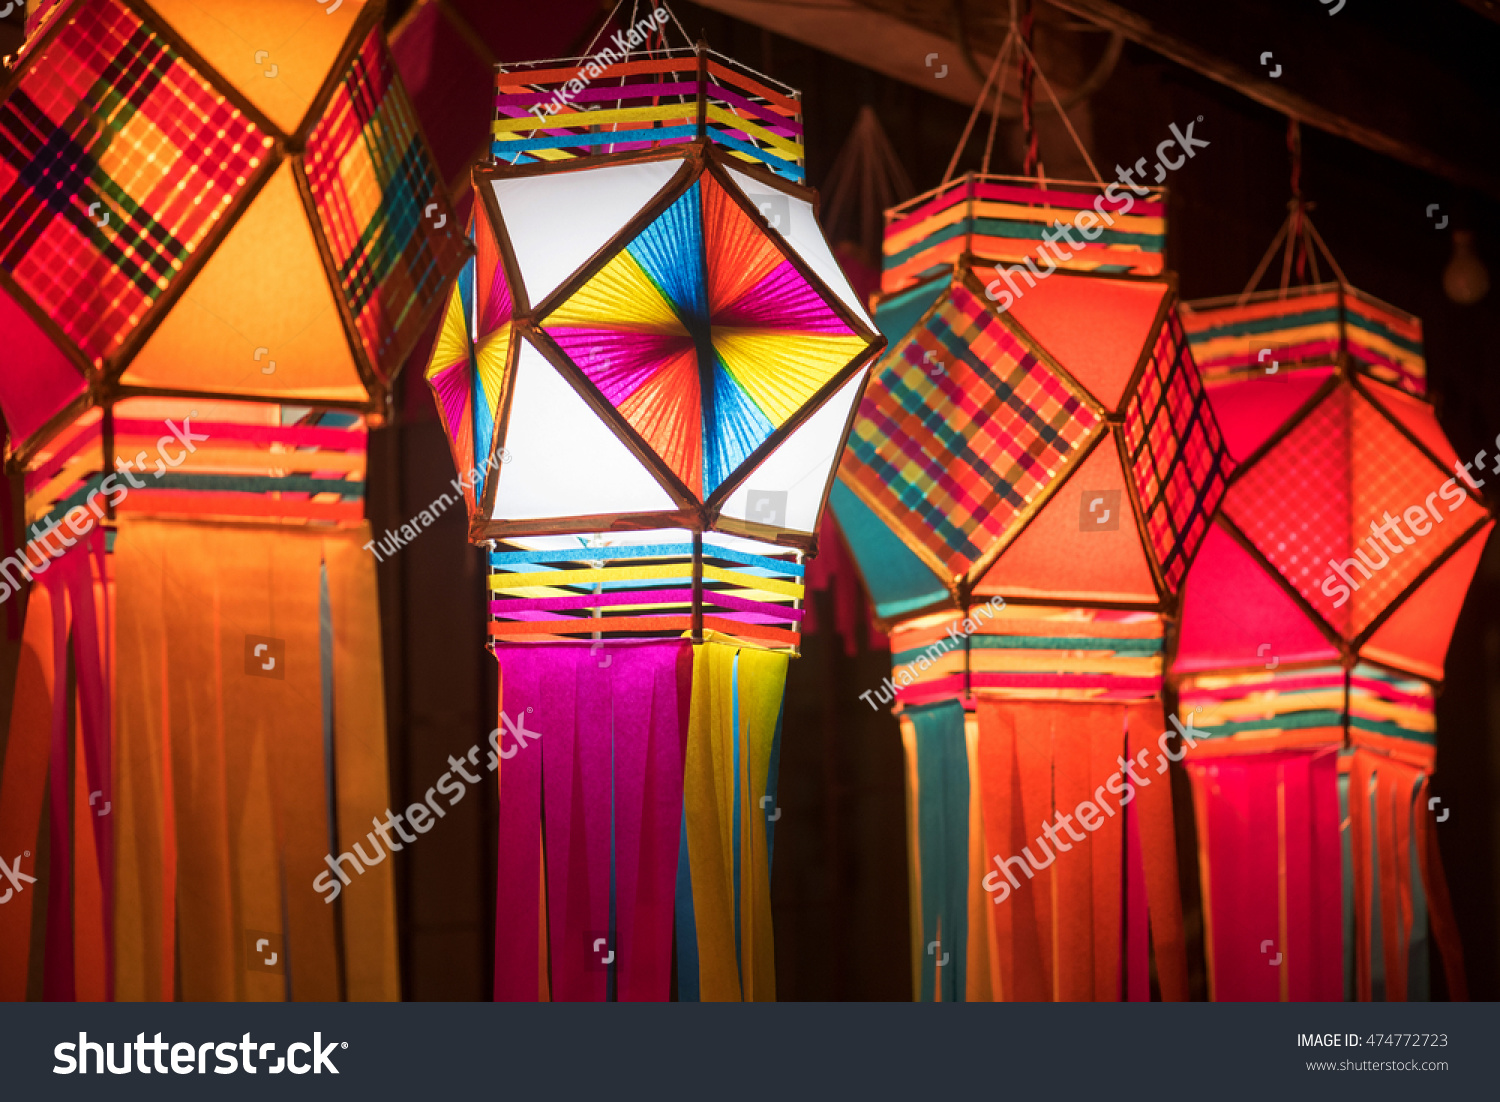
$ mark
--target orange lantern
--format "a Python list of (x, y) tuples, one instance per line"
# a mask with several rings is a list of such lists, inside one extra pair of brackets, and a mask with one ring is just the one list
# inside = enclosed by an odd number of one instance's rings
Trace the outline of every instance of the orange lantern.
[[(25, 483), (28, 544), (0, 565), (0, 600), (33, 579), (19, 704), (6, 753), (0, 849), (34, 850), (42, 784), (51, 783), (51, 864), (39, 878), (49, 896), (44, 973), (47, 998), (283, 998), (396, 997), (391, 866), (350, 891), (339, 923), (313, 887), (333, 838), (348, 840), (387, 802), (375, 580), (363, 511), (366, 423), (386, 416), (391, 383), (462, 261), (464, 244), (382, 38), (380, 3), (260, 0), (204, 6), (184, 1), (71, 0), (34, 11), (28, 40), (0, 89), (0, 321), (8, 332), (0, 395), (8, 436), (7, 467)], [(32, 892), (0, 911), (0, 998), (24, 995)], [(78, 770), (70, 775), (63, 643), (71, 632), (81, 687)], [(324, 745), (337, 748), (338, 775), (328, 773)], [(340, 939), (351, 962), (340, 981)]]
[[(1149, 997), (1147, 927), (1151, 930), (1163, 998), (1186, 998), (1187, 987), (1167, 779), (1161, 695), (1165, 636), (1187, 568), (1223, 492), (1229, 463), (1174, 309), (1176, 280), (1162, 268), (1162, 193), (971, 175), (887, 213), (885, 278), (876, 317), (892, 342), (857, 415), (831, 502), (892, 642), (894, 677), (866, 703), (896, 703), (907, 751), (913, 884), (913, 977), (920, 999), (1109, 999)], [(1048, 822), (1087, 804), (1094, 808), (1082, 837), (1049, 842)], [(1092, 231), (1050, 253), (1037, 240), (1060, 241), (1059, 224)], [(1121, 771), (1139, 752), (1143, 780)]]

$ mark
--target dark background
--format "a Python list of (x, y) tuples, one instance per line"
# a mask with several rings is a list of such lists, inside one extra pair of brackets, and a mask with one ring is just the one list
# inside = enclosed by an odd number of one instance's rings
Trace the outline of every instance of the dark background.
[[(1317, 203), (1315, 222), (1352, 283), (1423, 318), (1431, 395), (1458, 454), (1469, 457), (1500, 433), (1500, 286), (1474, 307), (1450, 303), (1440, 285), (1456, 228), (1472, 229), (1486, 264), (1500, 263), (1500, 187), (1495, 183), (1500, 31), (1487, 1), (1429, 0), (1421, 5), (1351, 1), (1334, 20), (1314, 2), (1143, 3), (1122, 5), (1192, 35), (1203, 48), (1253, 73), (1259, 51), (1271, 48), (1285, 68), (1284, 86), (1327, 109), (1427, 147), (1461, 170), (1445, 178), (1304, 125), (1302, 191)], [(807, 638), (788, 680), (772, 895), (779, 999), (788, 1000), (909, 999), (910, 985), (903, 765), (896, 722), (858, 699), (889, 673), (889, 658), (860, 639), (854, 658), (831, 632), (827, 593), (814, 595), (825, 628)], [(1168, 259), (1186, 299), (1239, 292), (1282, 221), (1290, 191), (1285, 116), (1148, 48), (1129, 43), (1108, 81), (1089, 103), (1085, 140), (1104, 174), (1153, 150), (1169, 128), (1203, 117), (1194, 135), (1212, 144), (1170, 177)], [(447, 769), (446, 758), (484, 738), (496, 719), (496, 665), (484, 648), (483, 567), (457, 513), (447, 512), (432, 531), (380, 566), (393, 807), (409, 802)], [(1491, 542), (1459, 620), (1438, 705), (1438, 766), (1433, 789), (1452, 813), (1438, 831), (1464, 947), (1472, 999), (1500, 999), (1500, 903), (1496, 863), (1500, 832), (1500, 550)], [(673, 7), (690, 34), (804, 92), (808, 182), (821, 186), (862, 105), (872, 106), (917, 191), (939, 183), (969, 108), (756, 27), (686, 3)], [(403, 996), (414, 1000), (479, 1000), (491, 997), (496, 794), (484, 788), (437, 824), (432, 842), (396, 855)], [(394, 424), (371, 435), (370, 516), (375, 530), (396, 526), (442, 494), (454, 472), (421, 371), (425, 348), (409, 363)], [(444, 0), (465, 14), (472, 48), (503, 62), (572, 55), (582, 51), (607, 11), (589, 0)], [(457, 185), (491, 114), (486, 86), (443, 64), (454, 44), (441, 42), (417, 100), (446, 173)], [(1019, 172), (1017, 128), (1003, 122), (993, 170)], [(1004, 4), (958, 5), (991, 32)], [(1043, 160), (1067, 163), (1055, 130), (1042, 127)], [(387, 24), (395, 29), (412, 4), (390, 3)], [(1425, 211), (1434, 202), (1451, 221), (1441, 232)], [(952, 6), (911, 0), (917, 16)], [(1187, 917), (1191, 953), (1197, 926), (1190, 898)], [(1193, 965), (1202, 997), (1202, 956)], [(977, 147), (961, 167), (978, 167)]]

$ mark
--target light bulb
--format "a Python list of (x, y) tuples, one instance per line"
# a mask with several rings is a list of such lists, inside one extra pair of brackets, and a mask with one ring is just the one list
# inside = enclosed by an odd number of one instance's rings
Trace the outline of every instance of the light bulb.
[(1471, 305), (1481, 300), (1489, 289), (1489, 278), (1486, 268), (1475, 252), (1473, 232), (1468, 230), (1454, 230), (1453, 235), (1453, 255), (1443, 274), (1443, 284), (1446, 295), (1454, 302), (1463, 305)]

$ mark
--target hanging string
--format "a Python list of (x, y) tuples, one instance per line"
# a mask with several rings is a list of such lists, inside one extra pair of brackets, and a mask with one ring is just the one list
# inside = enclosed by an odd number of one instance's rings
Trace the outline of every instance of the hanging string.
[(1278, 298), (1285, 299), (1291, 286), (1291, 276), (1295, 269), (1299, 285), (1306, 285), (1309, 265), (1314, 283), (1321, 283), (1318, 254), (1327, 262), (1335, 278), (1341, 283), (1347, 283), (1345, 275), (1309, 217), (1316, 204), (1305, 200), (1301, 187), (1302, 163), (1302, 147), (1299, 120), (1289, 117), (1287, 139), (1290, 164), (1290, 185), (1292, 197), (1288, 204), (1288, 214), (1237, 301), (1240, 306), (1248, 301), (1264, 276), (1272, 259), (1283, 246), (1282, 269)]
[(1000, 65), (998, 78), (995, 82), (995, 99), (981, 167), (981, 174), (988, 174), (992, 152), (1000, 118), (1010, 54), (1015, 43), (1014, 37), (1008, 35), (1002, 47), (998, 61)]
[(878, 265), (881, 253), (883, 212), (909, 198), (915, 189), (884, 132), (872, 107), (865, 105), (861, 109), (854, 128), (828, 171), (821, 192), (824, 198), (820, 220), (832, 241), (850, 241), (850, 227), (863, 255), (872, 266)]
[[(646, 47), (648, 54), (653, 57), (666, 50), (667, 42), (665, 27), (659, 19), (660, 4), (656, 0), (652, 0), (652, 13), (651, 20), (656, 25), (649, 38)], [(655, 98), (652, 103), (655, 105)]]
[[(669, 4), (665, 5), (665, 7), (673, 23), (677, 28), (684, 42), (690, 47), (694, 44), (694, 39), (688, 34)], [(666, 42), (665, 33), (663, 28), (663, 41)]]
[(1290, 178), (1291, 192), (1295, 200), (1301, 202), (1302, 196), (1300, 183), (1301, 173), (1301, 147), (1300, 124), (1296, 118), (1289, 118), (1288, 123), (1287, 145), (1290, 156)]
[[(594, 54), (594, 49), (601, 37), (615, 18), (623, 4), (625, 0), (617, 0), (614, 7), (602, 21), (580, 56), (571, 60), (581, 61)], [(528, 139), (545, 129), (542, 125), (531, 129), (526, 135)]]
[(1024, 175), (1034, 175), (1039, 162), (1033, 116), (1033, 81), (1039, 81), (1096, 182), (1103, 186), (1103, 179), (1028, 43), (1035, 16), (1028, 2), (1025, 18), (1019, 16), (1017, 0), (1011, 0), (1010, 21), (1006, 36), (988, 72), (939, 186), (939, 192), (953, 179), (976, 122), (988, 99), (991, 86), (997, 84), (997, 75), (1001, 77), (995, 98), (995, 115), (992, 119), (982, 170), (987, 173), (1003, 90), (1004, 67), (1013, 48), (1020, 56), (1021, 93), (1023, 121), (1027, 137), (1027, 148)]
[(603, 21), (578, 60), (582, 60), (593, 55), (595, 47), (601, 37), (616, 17), (625, 0), (618, 0), (608, 16)]
[(1026, 12), (1020, 23), (1020, 40), (1025, 56), (1021, 59), (1020, 72), (1021, 116), (1026, 149), (1024, 153), (1022, 175), (1032, 176), (1038, 161), (1038, 139), (1033, 112), (1034, 104), (1034, 83), (1036, 68), (1031, 48), (1034, 29), (1035, 13), (1030, 0), (1025, 1)]
[(1309, 218), (1306, 222), (1306, 228), (1311, 238), (1331, 268), (1338, 282), (1347, 284), (1348, 280), (1314, 225)]
[(1013, 24), (1000, 50), (991, 66), (955, 149), (939, 186), (939, 190), (947, 185), (953, 177), (962, 154), (967, 145), (975, 123), (981, 112), (989, 90), (995, 80), (1015, 33)]
[(1312, 272), (1312, 279), (1315, 284), (1321, 282), (1316, 251), (1313, 247), (1313, 231), (1309, 215), (1316, 205), (1303, 199), (1300, 183), (1302, 163), (1302, 145), (1299, 120), (1293, 118), (1289, 120), (1288, 137), (1288, 146), (1292, 161), (1292, 182), (1293, 202), (1297, 204), (1297, 226), (1300, 252), (1297, 264), (1298, 280), (1307, 283), (1307, 268), (1310, 262)]
[(1061, 103), (1059, 98), (1026, 43), (1021, 40), (1020, 45), (1031, 58), (1035, 73), (1052, 102), (1057, 113), (1097, 183), (1103, 186), (1104, 181)]
[(1291, 183), (1291, 223), (1289, 230), (1281, 284), (1283, 298), (1289, 285), (1290, 277), (1294, 264), (1299, 282), (1306, 283), (1307, 258), (1304, 203), (1300, 186), (1301, 168), (1301, 139), (1299, 122), (1294, 118), (1288, 118), (1287, 146), (1290, 157)]

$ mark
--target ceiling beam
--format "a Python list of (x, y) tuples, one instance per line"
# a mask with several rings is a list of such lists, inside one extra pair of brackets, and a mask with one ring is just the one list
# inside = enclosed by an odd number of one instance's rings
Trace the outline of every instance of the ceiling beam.
[[(1227, 59), (1242, 30), (1257, 30), (1266, 23), (1262, 4), (1225, 6), (1217, 40), (1206, 47), (1183, 12), (1196, 13), (1192, 5), (1092, 0), (1047, 0), (1048, 4), (1121, 36), (1288, 117), (1460, 186), (1500, 199), (1500, 172), (1479, 136), (1491, 129), (1493, 109), (1460, 63), (1435, 58), (1432, 79), (1448, 78), (1445, 86), (1397, 109), (1379, 87), (1367, 89), (1372, 95), (1346, 95), (1341, 85), (1319, 84), (1317, 98), (1291, 90), (1287, 83)], [(964, 105), (977, 99), (979, 84), (950, 39), (854, 0), (694, 0), (702, 6), (755, 25)], [(1351, 70), (1361, 81), (1378, 81), (1380, 72), (1414, 57), (1429, 57), (1431, 47), (1416, 41), (1370, 38), (1382, 31), (1323, 21), (1333, 39), (1298, 33), (1303, 73), (1320, 49), (1337, 48), (1359, 58), (1372, 44), (1381, 48), (1380, 58), (1367, 58), (1368, 71)], [(1440, 137), (1408, 118), (1397, 118), (1407, 107), (1419, 119), (1442, 111), (1448, 131)], [(1434, 12), (1473, 10), (1493, 16), (1495, 0), (1461, 0)], [(1171, 14), (1150, 17), (1133, 10), (1149, 7)], [(1416, 82), (1421, 74), (1407, 71), (1398, 80)], [(1444, 108), (1463, 102), (1466, 109), (1458, 114)], [(1283, 34), (1277, 59), (1291, 44)], [(924, 10), (929, 0), (918, 0), (917, 10)], [(1461, 22), (1448, 28), (1461, 33)]]
[(1128, 39), (1206, 77), (1219, 82), (1273, 110), (1444, 179), (1500, 199), (1500, 177), (1456, 163), (1414, 143), (1357, 121), (1305, 99), (1281, 84), (1217, 56), (1153, 24), (1148, 19), (1111, 0), (1047, 0), (1053, 6), (1117, 32)]
[[(849, 0), (693, 0), (700, 6), (769, 30), (784, 37), (951, 100), (970, 106), (979, 96), (980, 84), (968, 67), (954, 41)], [(992, 58), (976, 59), (982, 68), (990, 65)]]

